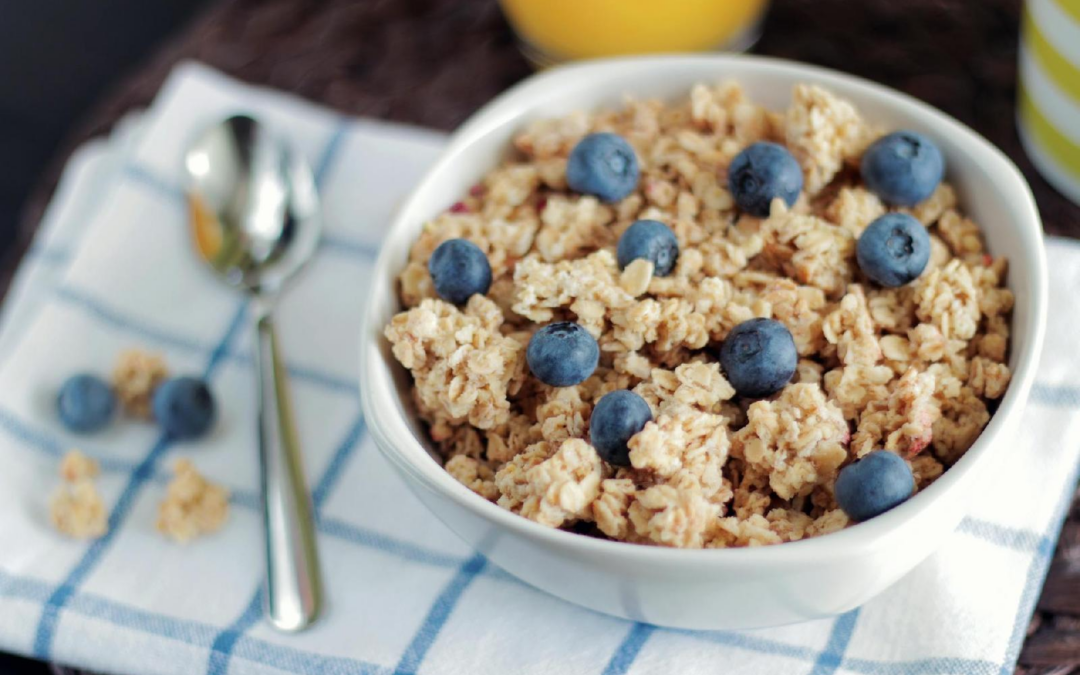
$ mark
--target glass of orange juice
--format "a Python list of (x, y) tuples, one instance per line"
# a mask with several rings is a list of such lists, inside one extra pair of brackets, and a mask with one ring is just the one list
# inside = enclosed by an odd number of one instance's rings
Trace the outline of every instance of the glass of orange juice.
[(525, 55), (538, 66), (545, 66), (568, 60), (625, 54), (719, 50), (740, 51), (749, 47), (757, 38), (761, 19), (767, 6), (767, 0), (500, 0), (505, 15), (518, 36)]

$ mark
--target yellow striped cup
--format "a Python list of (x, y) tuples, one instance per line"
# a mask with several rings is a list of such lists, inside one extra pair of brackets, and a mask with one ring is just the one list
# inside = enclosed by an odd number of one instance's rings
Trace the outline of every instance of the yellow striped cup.
[(1080, 203), (1080, 0), (1028, 0), (1024, 10), (1019, 60), (1019, 77), (1017, 115), (1020, 137), (1028, 154), (1043, 176), (1056, 188), (1074, 202)]

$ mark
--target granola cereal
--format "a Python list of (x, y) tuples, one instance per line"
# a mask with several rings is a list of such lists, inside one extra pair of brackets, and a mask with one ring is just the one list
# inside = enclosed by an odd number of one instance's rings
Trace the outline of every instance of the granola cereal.
[(99, 474), (99, 467), (96, 461), (76, 449), (65, 454), (61, 461), (59, 472), (63, 482), (52, 495), (49, 506), (51, 522), (56, 530), (70, 537), (81, 539), (89, 539), (101, 537), (108, 531), (108, 514), (103, 501), (92, 480)]
[(50, 504), (50, 518), (56, 530), (70, 537), (81, 539), (91, 539), (103, 536), (108, 530), (108, 515), (101, 497), (92, 481), (85, 479), (61, 485), (53, 495)]
[[(851, 524), (833, 492), (839, 471), (872, 451), (896, 452), (910, 467), (917, 492), (932, 483), (974, 443), (1009, 384), (1009, 323), (1014, 297), (1004, 285), (1008, 263), (989, 255), (978, 224), (964, 213), (954, 187), (942, 181), (928, 198), (910, 208), (893, 208), (861, 182), (858, 169), (865, 148), (883, 134), (849, 102), (816, 85), (798, 85), (787, 111), (771, 111), (753, 102), (737, 83), (698, 84), (681, 101), (628, 100), (624, 107), (533, 122), (513, 139), (514, 154), (445, 211), (425, 224), (398, 279), (402, 310), (384, 330), (394, 355), (412, 374), (414, 403), (451, 476), (483, 498), (539, 523), (632, 543), (687, 548), (717, 548), (778, 544), (832, 533)], [(795, 375), (780, 392), (760, 400), (739, 398), (718, 361), (718, 347), (738, 324), (758, 317), (780, 321), (791, 333), (799, 357)], [(929, 229), (930, 260), (920, 277), (899, 288), (884, 288), (863, 274), (856, 259), (856, 242), (872, 221), (896, 210), (910, 215)], [(728, 166), (740, 151), (761, 140), (785, 145), (803, 171), (803, 192), (794, 203), (775, 198), (764, 218), (740, 212), (728, 187)], [(598, 131), (613, 132), (629, 143), (641, 168), (636, 190), (609, 204), (567, 188), (567, 158), (581, 138)], [(530, 338), (542, 325), (557, 321), (575, 321), (597, 340), (601, 358), (592, 376), (570, 387), (551, 387), (530, 374), (525, 355)], [(458, 307), (439, 299), (426, 265), (436, 246), (451, 238), (467, 238), (486, 254), (493, 275), (490, 289)], [(632, 390), (646, 402), (653, 416), (629, 442), (628, 466), (611, 466), (590, 443), (590, 423), (597, 400), (616, 389)], [(623, 233), (639, 218), (667, 224), (678, 240), (678, 257), (669, 275), (661, 276), (653, 262), (642, 258), (620, 267), (615, 249)]]
[(72, 449), (62, 457), (60, 467), (61, 478), (68, 483), (75, 483), (81, 480), (91, 480), (97, 477), (101, 471), (97, 461), (77, 449)]
[(167, 379), (169, 372), (165, 361), (162, 356), (137, 349), (128, 349), (119, 354), (113, 372), (113, 384), (119, 400), (124, 411), (131, 416), (144, 419), (150, 419), (152, 415), (151, 408), (152, 395), (157, 386)]
[(161, 534), (179, 543), (186, 543), (204, 534), (215, 532), (221, 528), (228, 516), (229, 504), (229, 491), (209, 481), (198, 472), (189, 460), (181, 459), (174, 464), (174, 476), (166, 489), (166, 495), (160, 504), (156, 527)]
[(421, 406), (453, 426), (466, 421), (476, 428), (487, 429), (507, 421), (510, 410), (507, 394), (514, 380), (520, 381), (523, 364), (523, 348), (520, 342), (501, 333), (502, 311), (484, 296), (472, 296), (464, 312), (439, 299), (425, 299), (416, 307), (396, 317), (386, 331), (396, 357), (411, 370), (418, 384), (416, 390)]
[(734, 434), (733, 455), (742, 459), (748, 465), (768, 475), (773, 492), (784, 499), (807, 495), (813, 487), (834, 478), (841, 465), (848, 457), (849, 428), (839, 408), (828, 400), (817, 385), (800, 383), (787, 386), (775, 400), (758, 401), (750, 405), (747, 425)]

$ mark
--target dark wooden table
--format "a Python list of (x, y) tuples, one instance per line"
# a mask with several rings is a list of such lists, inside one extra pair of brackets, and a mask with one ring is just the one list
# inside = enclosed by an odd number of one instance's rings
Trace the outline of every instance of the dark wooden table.
[[(65, 160), (77, 143), (108, 130), (125, 111), (148, 104), (172, 66), (180, 59), (195, 58), (242, 79), (289, 91), (350, 114), (379, 117), (450, 130), (493, 96), (531, 72), (493, 0), (232, 0), (216, 5), (161, 49), (149, 63), (141, 64), (72, 132), (69, 143), (40, 183), (23, 219), (21, 249), (10, 253), (0, 270), (6, 280), (35, 228)], [(776, 0), (754, 52), (823, 65), (872, 79), (918, 97), (960, 119), (1001, 147), (1024, 171), (1037, 198), (1047, 232), (1080, 238), (1080, 210), (1049, 187), (1023, 154), (1014, 126), (1016, 63), (1020, 0), (859, 0)], [(1070, 513), (1017, 669), (1022, 675), (1080, 673), (1080, 505), (1077, 501)], [(50, 673), (45, 665), (10, 666), (0, 656), (0, 671), (23, 667), (26, 673)]]

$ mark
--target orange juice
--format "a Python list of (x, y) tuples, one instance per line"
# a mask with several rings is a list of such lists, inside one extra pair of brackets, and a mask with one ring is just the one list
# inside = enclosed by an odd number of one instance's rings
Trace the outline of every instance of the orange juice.
[(745, 48), (752, 40), (767, 0), (500, 0), (505, 14), (521, 40), (528, 56), (540, 62), (568, 60), (620, 54), (659, 52), (679, 52)]

